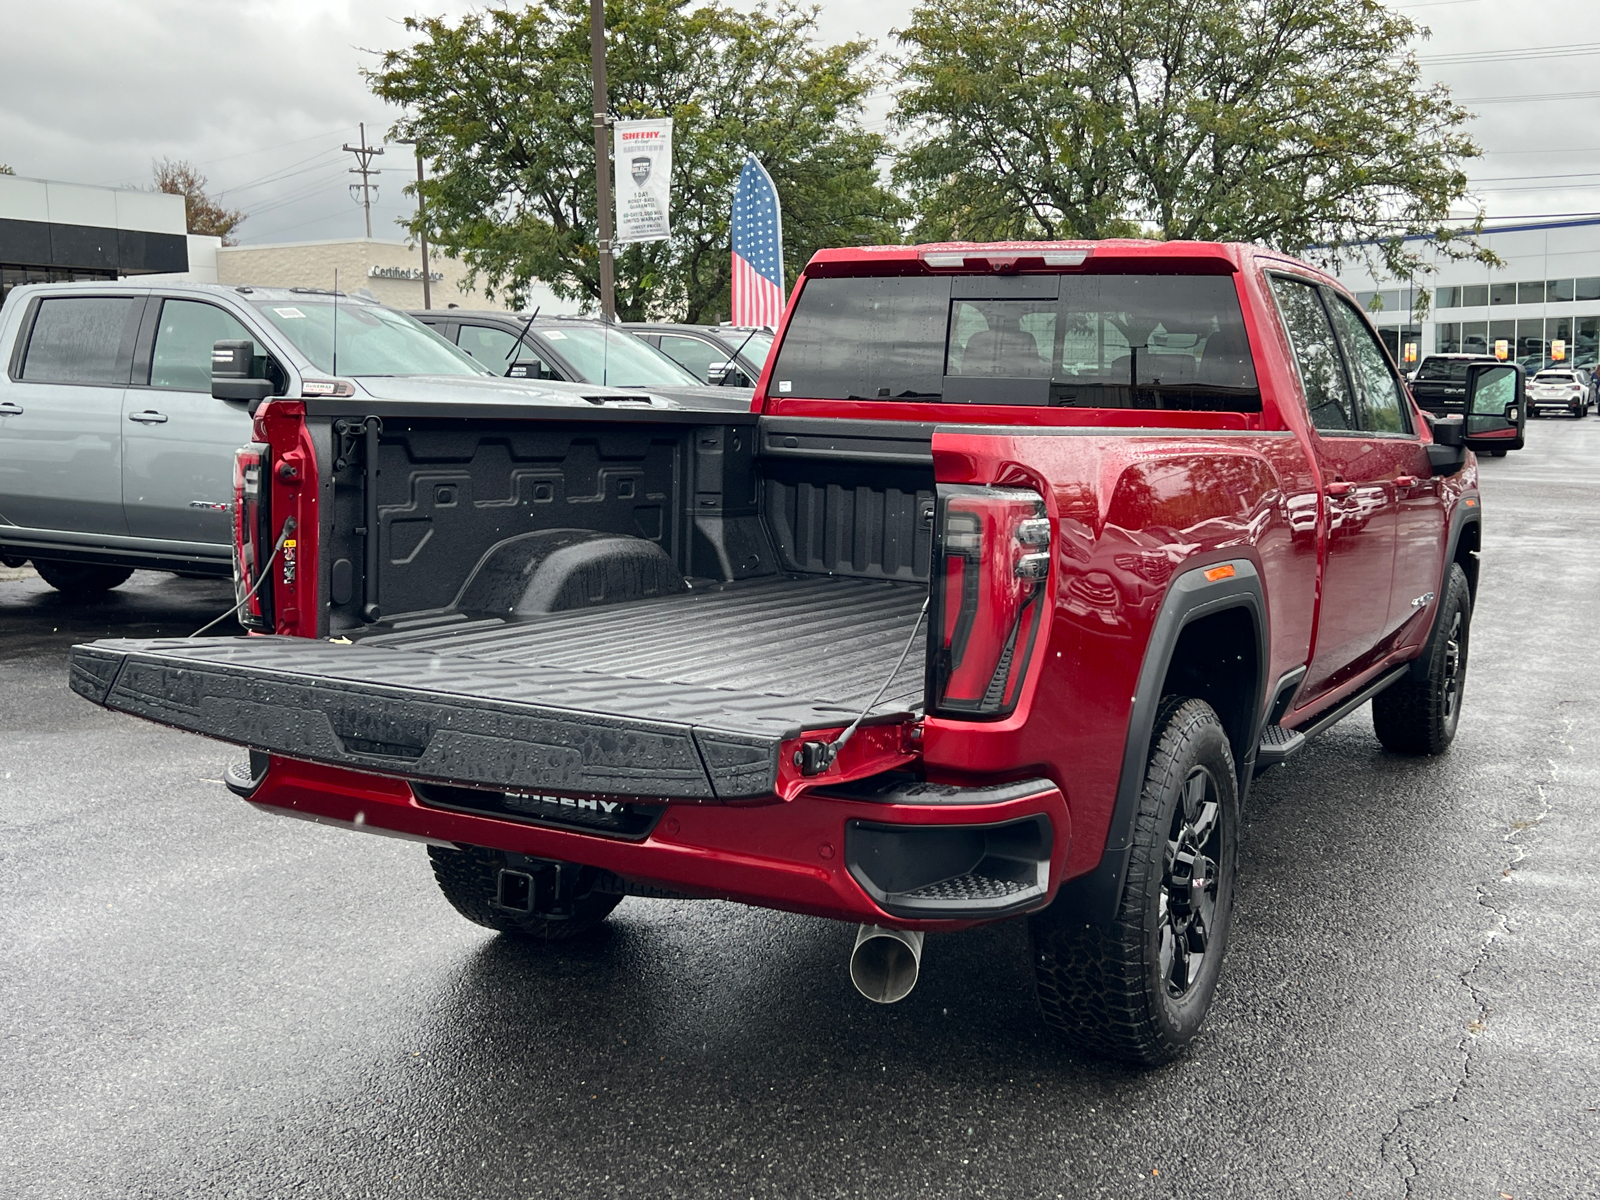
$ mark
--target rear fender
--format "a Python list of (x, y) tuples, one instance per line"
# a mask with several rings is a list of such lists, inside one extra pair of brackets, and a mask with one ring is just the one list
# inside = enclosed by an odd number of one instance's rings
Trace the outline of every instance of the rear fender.
[[(1231, 610), (1242, 610), (1249, 615), (1256, 642), (1256, 656), (1253, 701), (1248, 710), (1253, 717), (1244, 731), (1245, 753), (1238, 753), (1241, 738), (1234, 737), (1240, 796), (1244, 794), (1254, 770), (1255, 747), (1259, 742), (1266, 699), (1268, 664), (1266, 605), (1258, 571), (1249, 559), (1235, 559), (1191, 569), (1174, 577), (1161, 606), (1148, 641), (1131, 710), (1117, 794), (1102, 859), (1096, 869), (1061, 884), (1061, 909), (1088, 923), (1106, 924), (1114, 917), (1124, 885), (1138, 807), (1164, 684), (1185, 628), (1202, 619)], [(1221, 574), (1221, 567), (1232, 567), (1232, 574)]]

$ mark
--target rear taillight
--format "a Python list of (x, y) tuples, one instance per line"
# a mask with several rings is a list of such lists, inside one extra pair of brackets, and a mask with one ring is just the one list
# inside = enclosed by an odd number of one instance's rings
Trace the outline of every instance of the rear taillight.
[(269, 492), (270, 445), (252, 442), (236, 451), (234, 471), (234, 572), (238, 620), (247, 630), (270, 631), (274, 628), (271, 584), (261, 582), (261, 573), (266, 569), (273, 544), (270, 529)]
[(1051, 560), (1051, 527), (1040, 495), (1025, 489), (940, 485), (933, 565), (928, 711), (936, 714), (971, 718), (1003, 716), (1015, 709), (1040, 623)]

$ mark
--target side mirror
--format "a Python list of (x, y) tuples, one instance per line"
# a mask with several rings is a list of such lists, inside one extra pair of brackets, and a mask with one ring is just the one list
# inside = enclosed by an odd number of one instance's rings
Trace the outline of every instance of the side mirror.
[(249, 402), (252, 415), (257, 407), (273, 394), (273, 385), (269, 380), (252, 378), (251, 373), (254, 355), (254, 343), (248, 339), (217, 340), (213, 346), (211, 390), (214, 399)]
[(1505, 363), (1473, 363), (1468, 365), (1465, 408), (1465, 444), (1472, 449), (1503, 450), (1521, 448), (1526, 408), (1526, 378), (1521, 366)]
[(507, 377), (521, 379), (547, 379), (556, 378), (553, 372), (542, 362), (538, 360), (523, 360), (514, 363), (506, 373)]
[(1427, 448), (1433, 475), (1437, 476), (1453, 474), (1466, 464), (1465, 421), (1461, 416), (1429, 418), (1433, 442)]
[(713, 362), (708, 365), (708, 383), (714, 386), (751, 386), (736, 362), (728, 361), (726, 362)]

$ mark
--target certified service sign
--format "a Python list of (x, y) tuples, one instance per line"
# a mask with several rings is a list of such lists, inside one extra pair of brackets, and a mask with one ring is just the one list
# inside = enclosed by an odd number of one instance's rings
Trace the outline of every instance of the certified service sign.
[(664, 240), (670, 236), (669, 210), (670, 192), (672, 120), (617, 121), (614, 125), (613, 157), (615, 162), (616, 238), (618, 244)]

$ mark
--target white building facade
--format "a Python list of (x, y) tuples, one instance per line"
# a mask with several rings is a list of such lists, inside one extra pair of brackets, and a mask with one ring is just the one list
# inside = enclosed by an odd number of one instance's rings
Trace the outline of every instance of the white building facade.
[[(1417, 358), (1437, 352), (1503, 353), (1532, 372), (1560, 362), (1594, 368), (1600, 356), (1600, 217), (1522, 221), (1488, 226), (1479, 240), (1504, 262), (1493, 270), (1475, 262), (1435, 258), (1436, 273), (1405, 283), (1376, 280), (1364, 272), (1348, 270), (1339, 277), (1366, 308), (1395, 357), (1407, 368), (1407, 346), (1414, 346)], [(1420, 319), (1416, 314), (1418, 294), (1424, 287), (1432, 291), (1431, 305)]]

